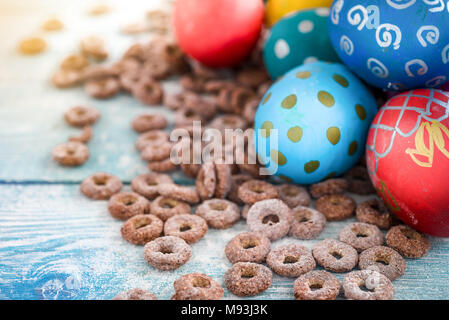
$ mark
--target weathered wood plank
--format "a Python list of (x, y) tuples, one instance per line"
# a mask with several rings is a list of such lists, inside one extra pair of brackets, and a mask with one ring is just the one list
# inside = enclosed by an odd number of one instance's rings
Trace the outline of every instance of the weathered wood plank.
[[(193, 255), (189, 262), (179, 269), (171, 272), (161, 272), (149, 266), (143, 258), (142, 247), (129, 244), (121, 239), (120, 232), (121, 222), (114, 219), (108, 214), (105, 201), (91, 201), (82, 197), (75, 185), (13, 185), (0, 185), (0, 299), (110, 299), (119, 291), (135, 287), (140, 287), (151, 290), (161, 299), (168, 299), (173, 293), (173, 281), (183, 274), (194, 272), (204, 272), (223, 284), (223, 274), (231, 265), (224, 256), (224, 246), (234, 235), (247, 229), (246, 224), (242, 221), (229, 230), (209, 230), (205, 238), (193, 245)], [(449, 299), (449, 275), (447, 267), (449, 260), (449, 240), (432, 238), (432, 248), (423, 259), (407, 259), (407, 270), (404, 276), (394, 282), (396, 299)], [(265, 293), (253, 299), (293, 299), (292, 288), (294, 280), (275, 276), (271, 287)], [(310, 248), (319, 240), (326, 238), (336, 238), (340, 229), (350, 221), (329, 223), (318, 240), (302, 241), (286, 238), (273, 243), (273, 247), (289, 242), (298, 242)], [(237, 298), (226, 290), (225, 298)], [(341, 279), (343, 275), (336, 275)]]

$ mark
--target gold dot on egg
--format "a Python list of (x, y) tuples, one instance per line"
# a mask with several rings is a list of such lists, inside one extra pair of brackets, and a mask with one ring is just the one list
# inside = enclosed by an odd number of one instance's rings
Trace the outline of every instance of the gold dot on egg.
[(302, 72), (298, 72), (296, 75), (296, 77), (302, 79), (306, 79), (310, 77), (311, 76), (311, 72), (309, 71), (300, 71)]
[(320, 164), (320, 162), (316, 160), (314, 160), (305, 164), (304, 167), (305, 172), (309, 174), (314, 172), (319, 168)]
[(290, 140), (295, 143), (300, 141), (303, 135), (303, 131), (301, 127), (295, 126), (296, 127), (292, 127), (288, 130), (287, 135)]
[(284, 180), (288, 182), (293, 182), (293, 179), (285, 175), (281, 174), (280, 173), (279, 177)]
[(21, 41), (19, 44), (18, 50), (23, 54), (30, 55), (37, 54), (42, 52), (46, 49), (47, 45), (45, 40), (39, 37), (31, 37)]
[(319, 101), (324, 105), (327, 107), (331, 107), (334, 106), (335, 102), (335, 100), (333, 96), (329, 93), (325, 91), (319, 91), (318, 96)]
[(328, 127), (326, 134), (327, 134), (327, 138), (331, 144), (335, 145), (340, 141), (341, 135), (340, 129), (336, 127), (330, 127), (329, 129)]
[(273, 125), (271, 121), (266, 121), (262, 124), (261, 129), (261, 135), (266, 138), (270, 137), (271, 131), (273, 129)]
[(262, 105), (266, 104), (269, 100), (271, 98), (272, 94), (273, 93), (269, 92), (264, 99), (262, 103)]
[(271, 159), (276, 163), (281, 166), (286, 164), (287, 160), (286, 158), (280, 151), (276, 150), (271, 150), (270, 155)]
[(348, 80), (344, 77), (340, 75), (336, 74), (334, 74), (333, 77), (334, 80), (343, 87), (346, 88), (350, 85), (349, 84)]
[(285, 98), (284, 99), (281, 104), (282, 108), (289, 109), (290, 109), (295, 106), (297, 102), (297, 98), (295, 94), (291, 94)]
[(355, 154), (356, 153), (358, 148), (358, 144), (357, 141), (353, 141), (350, 145), (348, 150), (348, 154), (351, 156)]
[(336, 176), (337, 174), (338, 173), (334, 171), (334, 172), (329, 173), (324, 179), (324, 180), (329, 179)]
[(366, 111), (364, 107), (362, 105), (358, 104), (355, 107), (356, 112), (358, 116), (362, 121), (366, 119)]

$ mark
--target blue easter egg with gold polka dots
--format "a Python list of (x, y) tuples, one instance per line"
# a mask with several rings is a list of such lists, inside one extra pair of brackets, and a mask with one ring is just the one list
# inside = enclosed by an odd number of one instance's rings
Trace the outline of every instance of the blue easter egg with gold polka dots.
[(332, 46), (328, 33), (328, 22), (329, 8), (317, 8), (312, 10), (298, 11), (286, 16), (275, 24), (271, 30), (264, 46), (264, 59), (265, 65), (271, 77), (275, 80), (293, 68), (305, 63), (314, 62), (318, 60), (334, 62), (340, 61)]
[(377, 105), (375, 99), (365, 85), (344, 66), (337, 63), (315, 62), (294, 68), (271, 86), (262, 99), (255, 116), (255, 147), (260, 160), (265, 164), (269, 172), (276, 175), (299, 184), (312, 184), (327, 178), (341, 175), (357, 163), (364, 151), (368, 129), (377, 112)]

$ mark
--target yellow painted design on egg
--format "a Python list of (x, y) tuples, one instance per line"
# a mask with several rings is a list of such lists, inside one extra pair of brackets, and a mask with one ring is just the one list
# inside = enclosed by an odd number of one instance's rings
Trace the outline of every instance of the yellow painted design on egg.
[(312, 161), (311, 161), (305, 164), (304, 167), (305, 172), (309, 174), (312, 173), (318, 169), (320, 165), (320, 162), (316, 160)]
[(335, 145), (340, 141), (341, 135), (340, 129), (336, 127), (330, 127), (329, 129), (328, 127), (326, 134), (327, 134), (327, 138), (331, 144)]
[(272, 95), (271, 91), (270, 93), (267, 94), (262, 103), (262, 105), (266, 104), (268, 102)]
[(290, 95), (285, 98), (284, 99), (281, 104), (282, 108), (289, 109), (290, 109), (295, 106), (297, 102), (297, 98), (295, 94), (291, 94), (293, 95)]
[(320, 91), (318, 94), (318, 98), (321, 103), (327, 107), (331, 107), (334, 106), (335, 102), (335, 100), (333, 96), (328, 92), (324, 91)]
[(281, 166), (286, 164), (287, 163), (287, 159), (280, 151), (276, 150), (271, 150), (270, 155), (271, 159), (276, 163)]
[(287, 135), (290, 140), (295, 143), (300, 141), (303, 135), (303, 131), (301, 127), (296, 126), (289, 129)]
[(348, 150), (348, 154), (351, 156), (355, 154), (356, 153), (358, 148), (358, 144), (357, 141), (353, 141), (350, 145)]
[(311, 76), (311, 72), (309, 71), (301, 71), (303, 72), (298, 72), (296, 75), (296, 77), (302, 79), (306, 79), (310, 77)]
[(261, 129), (261, 135), (266, 138), (268, 138), (270, 135), (273, 128), (273, 123), (270, 121), (266, 121), (262, 124)]
[(356, 112), (358, 116), (362, 121), (366, 119), (366, 111), (364, 107), (362, 105), (358, 104), (355, 106)]
[(336, 74), (334, 74), (333, 77), (334, 80), (343, 87), (346, 88), (349, 86), (349, 81), (344, 77), (340, 75)]

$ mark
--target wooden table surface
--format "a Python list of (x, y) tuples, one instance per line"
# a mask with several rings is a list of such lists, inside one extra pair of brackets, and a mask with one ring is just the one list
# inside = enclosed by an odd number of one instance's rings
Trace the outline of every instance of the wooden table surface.
[[(88, 200), (80, 194), (78, 185), (83, 178), (97, 171), (106, 171), (116, 175), (126, 183), (138, 174), (148, 171), (133, 146), (136, 136), (128, 124), (135, 116), (146, 111), (165, 114), (172, 120), (172, 115), (164, 108), (143, 106), (130, 96), (122, 95), (107, 101), (92, 100), (80, 89), (57, 90), (50, 85), (49, 78), (63, 56), (76, 51), (78, 40), (87, 35), (97, 34), (106, 38), (112, 62), (133, 42), (144, 39), (148, 35), (131, 37), (119, 34), (120, 24), (142, 18), (146, 9), (157, 6), (160, 1), (107, 1), (113, 9), (110, 14), (92, 18), (85, 13), (89, 1), (71, 1), (45, 0), (31, 2), (24, 0), (0, 0), (0, 146), (0, 299), (109, 299), (119, 292), (131, 288), (138, 287), (151, 290), (160, 299), (169, 299), (173, 293), (173, 281), (183, 274), (194, 272), (205, 272), (223, 284), (223, 274), (231, 265), (224, 256), (224, 246), (235, 235), (247, 229), (244, 220), (229, 230), (209, 230), (206, 237), (193, 246), (193, 254), (189, 262), (177, 270), (169, 272), (161, 272), (149, 266), (144, 260), (142, 247), (129, 244), (121, 239), (120, 232), (121, 222), (113, 219), (107, 212), (106, 202)], [(432, 248), (423, 259), (407, 259), (407, 270), (404, 276), (394, 282), (396, 299), (449, 299), (449, 239), (431, 238)], [(62, 117), (64, 110), (76, 104), (88, 104), (101, 109), (102, 118), (94, 127), (94, 138), (89, 144), (91, 158), (84, 166), (77, 168), (61, 168), (53, 162), (50, 155), (52, 148), (78, 131), (65, 124)], [(43, 35), (49, 44), (48, 50), (41, 55), (30, 57), (18, 55), (15, 47), (22, 37), (36, 34)], [(272, 285), (267, 291), (252, 299), (293, 299), (293, 279), (274, 276)], [(303, 241), (286, 238), (273, 243), (272, 248), (290, 242), (300, 243), (309, 248), (324, 238), (336, 238), (340, 229), (356, 219), (329, 223), (317, 240)], [(64, 32), (44, 33), (39, 30), (40, 23), (53, 14), (57, 15), (67, 24)], [(174, 80), (163, 83), (167, 92), (174, 92), (180, 89)], [(181, 172), (175, 172), (174, 179), (180, 183), (192, 183)], [(225, 289), (225, 299), (237, 298)], [(356, 197), (361, 202), (365, 197)]]

